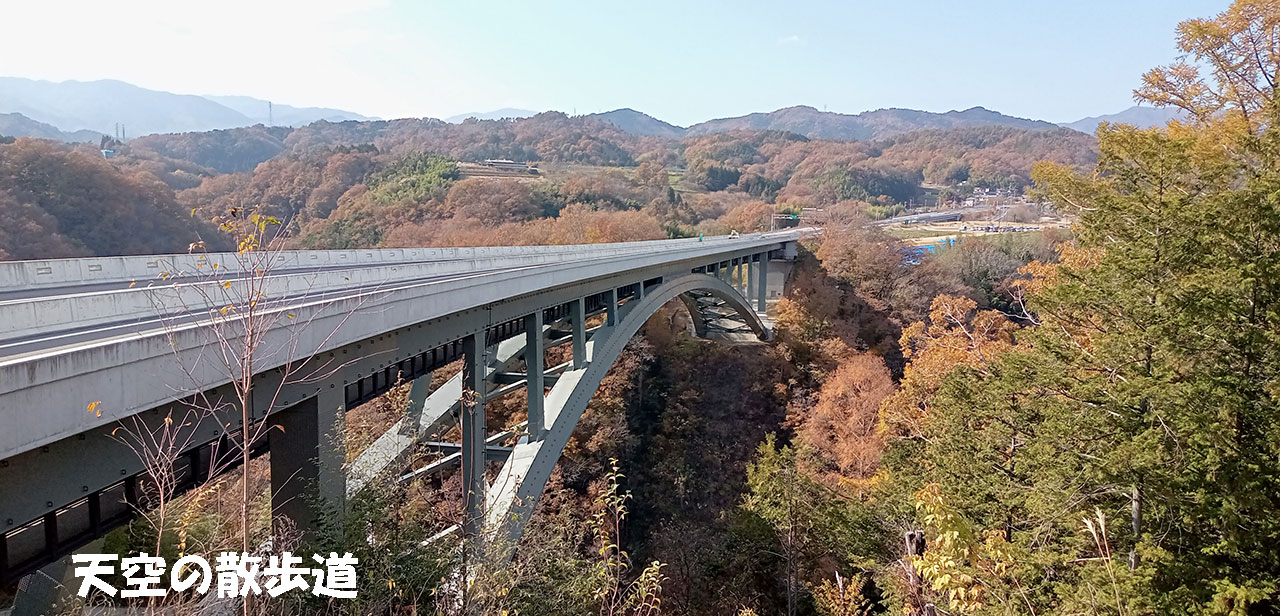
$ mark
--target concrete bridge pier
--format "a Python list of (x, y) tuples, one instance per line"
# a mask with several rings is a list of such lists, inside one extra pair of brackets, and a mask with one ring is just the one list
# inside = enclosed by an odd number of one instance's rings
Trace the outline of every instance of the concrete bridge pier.
[(424, 375), (415, 379), (411, 382), (406, 411), (407, 422), (405, 426), (412, 435), (416, 436), (417, 429), (429, 394), (433, 374), (429, 372)]
[(618, 298), (617, 288), (613, 287), (606, 293), (606, 325), (613, 326), (617, 324), (618, 320), (617, 312)]
[[(581, 369), (587, 363), (585, 312), (583, 299), (579, 298), (570, 302), (570, 317), (572, 328), (572, 366), (574, 370)], [(642, 281), (638, 289), (638, 296), (643, 298), (644, 286)]]
[(541, 439), (546, 427), (544, 412), (544, 395), (545, 391), (544, 366), (545, 349), (543, 331), (543, 315), (541, 310), (524, 317), (525, 327), (525, 345), (524, 356), (526, 376), (527, 402), (527, 428), (531, 442)]
[[(318, 394), (272, 414), (268, 419), (271, 425), (269, 440), (272, 510), (274, 531), (277, 535), (293, 527), (303, 542), (314, 539), (323, 530), (338, 530), (345, 513), (346, 475), (344, 468), (345, 450), (343, 435), (345, 408), (343, 389), (335, 387), (323, 387)], [(290, 524), (281, 524), (286, 518)]]
[[(767, 314), (767, 308), (768, 269), (769, 257), (767, 252), (758, 256), (759, 262), (756, 291), (756, 310), (761, 314)], [(748, 295), (748, 302), (751, 298)]]
[(485, 396), (488, 390), (486, 379), (487, 358), (486, 335), (484, 331), (471, 334), (462, 339), (463, 355), (461, 405), (461, 457), (463, 493), (463, 517), (464, 549), (478, 549), (482, 540), (485, 521), (485, 501), (487, 489), (485, 474), (486, 433)]

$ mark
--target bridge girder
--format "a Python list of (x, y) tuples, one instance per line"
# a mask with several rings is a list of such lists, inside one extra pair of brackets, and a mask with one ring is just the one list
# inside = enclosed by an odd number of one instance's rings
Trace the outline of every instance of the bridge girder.
[[(744, 275), (741, 287), (721, 277), (717, 275), (694, 273), (666, 280), (611, 311), (607, 305), (601, 312), (615, 313), (615, 321), (592, 328), (573, 346), (582, 356), (552, 369), (558, 373), (554, 380), (545, 379), (550, 391), (529, 406), (540, 410), (546, 427), (540, 431), (530, 425), (507, 457), (502, 470), (487, 490), (483, 508), (475, 505), (465, 514), (468, 520), (486, 519), (486, 524), (471, 524), (473, 534), (483, 527), (488, 537), (514, 547), (563, 449), (596, 389), (623, 349), (648, 318), (669, 301), (679, 298), (690, 314), (695, 333), (700, 337), (715, 337), (721, 333), (752, 333), (762, 341), (771, 337), (752, 300), (742, 295), (750, 279)], [(523, 335), (506, 339), (488, 352), (486, 391), (507, 394), (524, 387), (534, 401), (533, 390), (526, 386), (539, 371), (536, 359), (532, 366), (522, 358), (532, 337)], [(361, 480), (348, 483), (348, 497), (353, 497), (369, 482), (406, 461), (414, 444), (398, 437), (405, 429), (402, 422), (385, 433), (383, 447), (403, 446), (390, 451), (373, 444), (352, 465), (360, 470)], [(457, 425), (462, 386), (459, 373), (431, 395), (423, 406), (427, 434), (441, 434)], [(466, 454), (448, 456), (404, 475), (401, 479), (413, 479), (468, 463)], [(525, 381), (515, 381), (510, 371), (523, 362)], [(556, 337), (558, 324), (545, 325), (543, 340)], [(733, 319), (739, 328), (726, 328), (716, 322)], [(492, 452), (493, 437), (489, 438), (485, 450)], [(467, 438), (458, 447), (468, 449)], [(502, 432), (506, 439), (516, 435)]]
[[(306, 361), (332, 368), (323, 382), (290, 383), (281, 387), (278, 401), (256, 401), (250, 417), (255, 422), (323, 395), (337, 411), (349, 410), (392, 387), (399, 375), (428, 379), (431, 371), (463, 356), (460, 341), (467, 336), (480, 339), (485, 352), (500, 357), (509, 349), (506, 363), (486, 365), (483, 379), (510, 380), (524, 347), (523, 325), (528, 315), (567, 307), (545, 326), (544, 345), (572, 343), (581, 359), (540, 372), (550, 391), (544, 398), (545, 434), (535, 440), (527, 436), (514, 449), (496, 487), (485, 486), (485, 511), (532, 511), (529, 493), (535, 483), (539, 495), (563, 445), (549, 446), (568, 437), (597, 386), (632, 334), (663, 304), (678, 296), (689, 309), (696, 334), (707, 337), (725, 329), (715, 323), (731, 314), (760, 338), (769, 336), (747, 296), (763, 309), (765, 273), (769, 247), (708, 265), (678, 265), (648, 274), (619, 274), (571, 287), (550, 288), (522, 296), (519, 300), (469, 308), (437, 321), (404, 327), (327, 351)], [(109, 435), (112, 426), (102, 426), (3, 461), (0, 470), (0, 493), (13, 497), (0, 505), (0, 581), (25, 573), (87, 543), (130, 517), (143, 504), (136, 501), (144, 471), (132, 453)], [(429, 395), (412, 430), (405, 424), (383, 436), (393, 441), (392, 455), (374, 461), (358, 459), (343, 472), (325, 471), (323, 477), (345, 476), (345, 485), (328, 486), (322, 491), (340, 501), (403, 462), (414, 441), (454, 423), (461, 384), (444, 412), (432, 415)], [(227, 436), (236, 430), (235, 418), (213, 417), (179, 428), (195, 447), (181, 455), (189, 463), (182, 485), (196, 485), (206, 477), (214, 455), (239, 455)], [(742, 279), (747, 298), (728, 280), (726, 263), (759, 259)], [(167, 408), (181, 409), (182, 400), (137, 414), (145, 428), (161, 425)], [(518, 539), (528, 516), (516, 515), (497, 533)], [(492, 388), (487, 395), (505, 395), (526, 385), (518, 382)], [(501, 453), (481, 436), (484, 449), (474, 463)], [(280, 379), (269, 369), (257, 377), (268, 390)], [(230, 387), (220, 386), (201, 393), (208, 397), (230, 397)], [(588, 331), (585, 318), (604, 313), (604, 323)], [(424, 380), (410, 396), (422, 401), (427, 384)], [(125, 501), (108, 514), (104, 505), (116, 497)], [(508, 479), (515, 477), (528, 486), (515, 493)], [(25, 487), (34, 480), (43, 482), (38, 495)], [(265, 443), (257, 443), (254, 454), (266, 451)], [(447, 381), (435, 394), (443, 392), (452, 389)]]

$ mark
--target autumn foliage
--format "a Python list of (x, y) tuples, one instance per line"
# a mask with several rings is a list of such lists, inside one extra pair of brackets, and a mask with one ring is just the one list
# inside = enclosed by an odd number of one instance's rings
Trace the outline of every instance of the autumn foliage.
[(818, 472), (834, 484), (871, 478), (877, 468), (883, 445), (883, 438), (879, 431), (879, 410), (882, 402), (895, 392), (896, 387), (882, 359), (866, 353), (849, 357), (826, 379), (818, 393), (817, 402), (805, 413), (796, 430), (797, 440), (814, 452), (823, 463)]

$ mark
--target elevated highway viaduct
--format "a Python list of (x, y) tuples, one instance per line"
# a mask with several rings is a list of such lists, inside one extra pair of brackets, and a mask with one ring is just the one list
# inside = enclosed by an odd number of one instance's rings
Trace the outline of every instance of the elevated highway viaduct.
[[(770, 260), (793, 258), (797, 242), (809, 229), (774, 233), (598, 245), (262, 252), (68, 259), (0, 263), (0, 585), (51, 565), (151, 506), (162, 488), (177, 494), (237, 465), (246, 447), (251, 454), (270, 452), (273, 511), (308, 530), (324, 515), (342, 515), (346, 501), (374, 482), (402, 480), (448, 466), (461, 467), (466, 515), (460, 531), (474, 540), (501, 537), (515, 544), (582, 411), (623, 347), (650, 315), (675, 298), (689, 310), (696, 335), (770, 337), (763, 320)], [(341, 441), (344, 412), (383, 394), (401, 382), (412, 382), (408, 414), (349, 463)], [(485, 427), (485, 401), (522, 390), (528, 398), (528, 421), (513, 432), (490, 434)], [(410, 466), (424, 446), (449, 454), (427, 468)], [(432, 372), (460, 359), (463, 369), (429, 390)], [(572, 359), (561, 365), (545, 366), (546, 348), (568, 346)], [(461, 425), (461, 443), (439, 442), (444, 433)], [(154, 481), (157, 464), (171, 477), (167, 489)], [(497, 474), (485, 473), (486, 459), (503, 463)], [(245, 445), (241, 426), (247, 417), (253, 435)], [(143, 444), (158, 436), (162, 447)]]

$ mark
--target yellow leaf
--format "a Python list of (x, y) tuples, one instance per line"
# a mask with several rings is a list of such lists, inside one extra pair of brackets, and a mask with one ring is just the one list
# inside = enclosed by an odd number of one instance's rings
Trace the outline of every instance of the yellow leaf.
[(232, 286), (232, 282), (230, 281), (228, 281), (223, 284), (224, 289), (228, 289)]
[(102, 412), (98, 410), (101, 404), (101, 400), (90, 403), (87, 407), (88, 413), (94, 413), (96, 417), (100, 417)]
[(290, 313), (286, 315), (287, 317), (288, 318), (292, 320), (295, 318), (295, 315), (291, 313)]
[(137, 281), (132, 281), (129, 286), (129, 288), (133, 288), (137, 283)]

